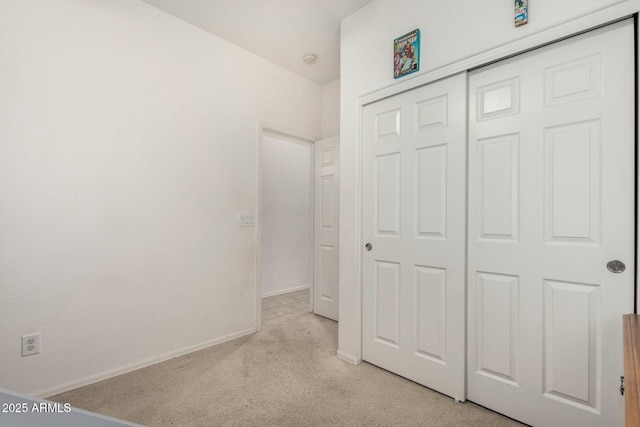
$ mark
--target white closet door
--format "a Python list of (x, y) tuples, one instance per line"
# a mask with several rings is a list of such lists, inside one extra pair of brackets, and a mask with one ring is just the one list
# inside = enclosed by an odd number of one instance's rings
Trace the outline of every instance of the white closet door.
[(448, 395), (463, 400), (465, 395), (464, 365), (465, 361), (465, 229), (466, 143), (465, 121), (466, 75), (464, 73), (369, 105), (364, 108), (363, 135), (363, 245), (369, 244), (372, 250), (363, 252), (363, 358), (367, 361)]
[[(621, 314), (633, 312), (634, 248), (634, 65), (633, 24), (629, 20), (480, 69), (469, 75), (469, 171), (468, 280), (468, 399), (529, 424), (544, 426), (623, 426), (623, 399), (618, 391), (623, 370)], [(608, 263), (616, 259), (627, 265), (623, 272), (609, 272)]]
[(314, 194), (314, 268), (313, 313), (338, 321), (338, 259), (339, 219), (339, 136), (330, 138), (321, 140), (314, 143), (314, 152), (315, 164), (314, 173), (315, 177)]

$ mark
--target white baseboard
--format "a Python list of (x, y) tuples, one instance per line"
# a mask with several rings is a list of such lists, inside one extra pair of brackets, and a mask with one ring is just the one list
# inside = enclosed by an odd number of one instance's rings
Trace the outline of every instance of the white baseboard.
[(40, 398), (44, 398), (68, 391), (127, 373), (159, 363), (190, 353), (230, 341), (257, 332), (256, 327), (246, 330), (231, 334), (193, 346), (188, 347), (183, 349), (163, 354), (159, 356), (94, 375), (60, 386), (40, 391), (32, 394), (34, 396)]
[(356, 365), (361, 364), (362, 360), (352, 356), (344, 353), (339, 350), (336, 353), (337, 357), (351, 364)]
[(273, 296), (280, 295), (288, 293), (306, 289), (310, 289), (311, 285), (307, 284), (308, 285), (304, 285), (296, 287), (281, 290), (264, 293), (262, 294), (262, 298), (265, 298)]

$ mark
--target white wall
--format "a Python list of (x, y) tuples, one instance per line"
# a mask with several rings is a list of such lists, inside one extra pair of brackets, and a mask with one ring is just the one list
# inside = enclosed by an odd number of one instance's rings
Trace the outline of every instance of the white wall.
[(266, 135), (263, 137), (262, 160), (262, 296), (274, 295), (310, 286), (312, 282), (311, 257), (311, 144)]
[[(429, 2), (421, 0), (404, 0), (400, 2), (375, 0), (344, 20), (341, 26), (341, 113), (340, 132), (341, 136), (340, 241), (340, 295), (339, 356), (356, 363), (361, 358), (360, 335), (361, 300), (360, 293), (360, 263), (361, 245), (358, 219), (359, 211), (359, 166), (360, 144), (358, 138), (360, 128), (359, 115), (361, 105), (377, 97), (390, 95), (415, 86), (419, 82), (425, 83), (432, 79), (445, 76), (447, 72), (465, 71), (467, 64), (474, 64), (468, 58), (488, 52), (496, 52), (495, 59), (504, 53), (515, 53), (523, 48), (564, 36), (637, 12), (640, 8), (640, 0), (586, 0), (579, 2), (559, 2), (555, 0), (537, 0), (530, 2), (530, 23), (517, 29), (513, 24), (513, 3), (500, 0), (489, 0), (478, 2)], [(393, 39), (417, 28), (421, 30), (421, 62), (420, 71), (397, 81), (393, 80), (392, 47)]]
[[(237, 213), (256, 211), (258, 121), (279, 124), (307, 135), (320, 135), (320, 87), (218, 38), (136, 0), (2, 0), (0, 4), (0, 253), (0, 387), (43, 396), (255, 330), (256, 323), (255, 228), (238, 228)], [(20, 335), (41, 332), (42, 354), (20, 358)]]
[(340, 131), (340, 79), (338, 79), (321, 86), (321, 135), (323, 139), (338, 135)]

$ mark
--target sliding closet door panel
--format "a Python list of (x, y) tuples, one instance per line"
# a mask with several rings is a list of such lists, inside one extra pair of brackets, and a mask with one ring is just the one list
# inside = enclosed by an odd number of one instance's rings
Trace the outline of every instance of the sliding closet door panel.
[[(468, 399), (529, 424), (549, 426), (623, 426), (623, 401), (618, 390), (623, 369), (621, 314), (633, 312), (634, 266), (634, 137), (634, 66), (633, 23), (627, 20), (481, 69), (469, 74), (468, 355)], [(626, 264), (626, 270), (615, 274), (606, 267), (614, 259)]]
[(460, 400), (465, 399), (465, 293), (466, 127), (465, 120), (466, 74), (461, 74), (369, 105), (364, 108), (363, 149), (363, 251), (363, 359)]

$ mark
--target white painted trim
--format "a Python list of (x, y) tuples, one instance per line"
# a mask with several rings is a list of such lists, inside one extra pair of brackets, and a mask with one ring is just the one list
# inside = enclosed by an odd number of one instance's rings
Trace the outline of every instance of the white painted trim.
[(255, 327), (235, 333), (231, 334), (196, 345), (179, 350), (170, 352), (135, 363), (94, 375), (56, 387), (39, 391), (32, 395), (39, 398), (44, 398), (68, 391), (104, 380), (163, 362), (180, 356), (211, 347), (257, 332)]
[(255, 299), (256, 309), (256, 321), (255, 325), (256, 331), (262, 331), (262, 303), (261, 299), (262, 291), (262, 176), (263, 164), (262, 160), (263, 156), (263, 135), (265, 129), (262, 124), (258, 123), (257, 130), (257, 144), (256, 151), (257, 155), (256, 164), (256, 204), (255, 227), (255, 273), (256, 295)]
[(264, 133), (283, 138), (296, 141), (302, 141), (312, 143), (320, 139), (319, 137), (310, 135), (287, 127), (261, 121), (260, 126), (261, 133)]
[(362, 105), (358, 110), (357, 116), (358, 134), (356, 141), (356, 175), (357, 179), (356, 192), (356, 218), (357, 224), (355, 233), (357, 245), (358, 255), (355, 261), (356, 273), (356, 283), (360, 285), (355, 288), (355, 309), (356, 328), (358, 339), (356, 341), (356, 352), (354, 360), (358, 363), (363, 360), (362, 354), (363, 340), (363, 259), (364, 255), (363, 228), (363, 186), (364, 184), (362, 175), (363, 173), (363, 133), (362, 124), (364, 107)]
[(262, 295), (262, 299), (274, 296), (281, 295), (311, 288), (311, 287), (310, 283), (309, 284), (296, 287), (281, 290), (270, 292), (263, 294)]
[[(357, 252), (356, 269), (355, 303), (354, 307), (357, 341), (356, 356), (350, 356), (338, 351), (338, 357), (347, 360), (362, 361), (363, 317), (362, 299), (363, 287), (363, 276), (362, 207), (363, 184), (362, 169), (363, 132), (362, 125), (363, 110), (366, 105), (460, 73), (535, 49), (590, 30), (631, 17), (640, 11), (640, 0), (629, 0), (602, 9), (573, 20), (546, 29), (518, 40), (487, 50), (476, 55), (458, 60), (432, 71), (359, 96), (356, 101), (357, 114), (356, 121), (357, 134), (355, 139), (356, 159), (356, 239)], [(640, 274), (636, 283), (638, 311), (640, 311)], [(636, 217), (636, 222), (640, 225), (640, 211)], [(640, 74), (640, 69), (636, 69), (636, 75)], [(640, 264), (640, 255), (636, 255)]]
[[(640, 168), (640, 157), (638, 136), (640, 132), (639, 126), (640, 122), (640, 88), (636, 87), (636, 112), (638, 115), (636, 118), (636, 139), (635, 144), (636, 156), (635, 160), (636, 174), (636, 216), (635, 245), (636, 255), (635, 266), (636, 284), (635, 291), (636, 297), (634, 314), (640, 313), (640, 274), (637, 269), (640, 268), (640, 254), (638, 250), (640, 247), (639, 236), (638, 236), (640, 224), (640, 173), (637, 168)], [(636, 59), (636, 75), (635, 82), (636, 86), (640, 83), (640, 79), (638, 77), (640, 74), (640, 30), (638, 26), (640, 23), (636, 18), (636, 26), (635, 30), (637, 39), (635, 47)]]
[(353, 356), (347, 354), (339, 350), (336, 352), (336, 356), (341, 359), (353, 365), (357, 365), (361, 363), (362, 359), (361, 358), (357, 358)]
[(314, 140), (308, 140), (304, 138), (297, 137), (267, 128), (263, 128), (262, 134), (267, 136), (294, 143), (302, 145), (306, 145), (313, 144)]
[(310, 312), (314, 313), (314, 289), (313, 285), (315, 277), (315, 171), (315, 143), (310, 143), (310, 162), (309, 171), (310, 175), (309, 179), (310, 183), (309, 188), (309, 209), (310, 207), (309, 218), (309, 266), (311, 284), (309, 286), (310, 291), (309, 294), (309, 306)]

